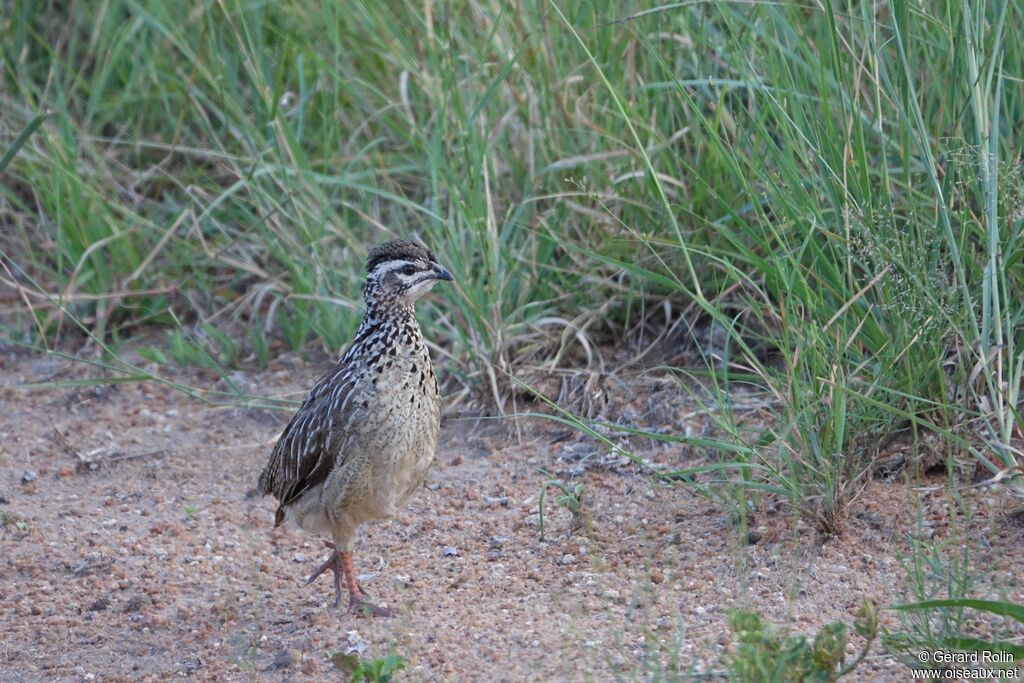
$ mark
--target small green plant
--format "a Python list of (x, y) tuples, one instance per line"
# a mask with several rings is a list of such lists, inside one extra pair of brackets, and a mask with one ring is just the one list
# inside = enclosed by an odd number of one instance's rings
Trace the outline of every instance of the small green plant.
[(213, 359), (197, 344), (189, 338), (186, 332), (179, 328), (167, 333), (167, 350), (172, 360), (178, 365), (184, 367), (192, 366), (203, 367), (212, 367)]
[(183, 508), (186, 515), (186, 518), (190, 519), (194, 517), (194, 516), (198, 510), (197, 506), (191, 505), (187, 505)]
[[(956, 603), (974, 592), (975, 577), (970, 570), (970, 553), (957, 534), (944, 541), (937, 542), (916, 536), (911, 537), (911, 551), (905, 564), (907, 604), (927, 604), (939, 600)], [(893, 655), (909, 667), (919, 664), (918, 653), (943, 647), (943, 643), (958, 641), (968, 629), (968, 616), (963, 608), (948, 606), (942, 609), (920, 610), (904, 609), (898, 610), (899, 628), (893, 631), (884, 630), (881, 639), (883, 646)]]
[[(237, 367), (241, 354), (241, 345), (224, 332), (209, 324), (202, 324), (195, 334), (184, 331), (180, 328), (169, 332), (167, 338), (167, 349), (175, 363), (183, 367), (192, 366), (212, 369), (220, 371), (222, 367)], [(154, 354), (152, 350), (147, 350), (142, 357), (155, 362), (166, 362), (166, 356)]]
[(877, 617), (873, 606), (865, 601), (857, 614), (853, 629), (867, 641), (858, 656), (849, 664), (845, 664), (846, 638), (846, 626), (839, 622), (828, 623), (819, 630), (812, 643), (808, 643), (805, 636), (786, 634), (763, 622), (755, 611), (734, 611), (729, 618), (729, 626), (739, 642), (735, 652), (727, 661), (730, 680), (745, 683), (772, 683), (776, 682), (811, 683), (834, 681), (854, 670), (866, 656), (878, 632)]
[(258, 366), (262, 368), (266, 366), (269, 354), (269, 347), (266, 334), (262, 326), (256, 325), (250, 330), (249, 339), (252, 352)]
[(214, 350), (213, 354), (218, 364), (222, 366), (236, 367), (240, 359), (240, 344), (223, 331), (209, 324), (202, 324), (200, 328), (204, 339), (210, 347)]
[(375, 659), (361, 660), (357, 653), (349, 653), (335, 652), (329, 656), (334, 666), (349, 675), (351, 683), (359, 683), (364, 681), (368, 683), (388, 683), (396, 672), (406, 668), (406, 661), (399, 655), (389, 654)]
[[(986, 640), (960, 634), (948, 635), (929, 641), (911, 634), (883, 630), (882, 642), (889, 650), (902, 655), (914, 651), (909, 663), (917, 664), (921, 653), (941, 649), (966, 652), (1006, 653), (1016, 662), (1024, 661), (1024, 646), (1000, 640)], [(958, 624), (965, 609), (972, 609), (1007, 618), (1024, 624), (1024, 605), (1004, 601), (982, 600), (962, 598), (929, 600), (892, 606), (888, 608), (902, 613), (923, 614), (926, 620), (930, 617), (945, 620), (950, 612), (956, 613)], [(927, 661), (928, 668), (934, 668), (935, 663)]]
[(139, 348), (137, 352), (140, 357), (150, 362), (155, 363), (158, 365), (164, 365), (168, 364), (169, 360), (160, 348), (154, 347)]
[(584, 491), (584, 486), (582, 482), (562, 481), (544, 469), (539, 468), (540, 472), (547, 477), (541, 489), (538, 500), (539, 530), (540, 540), (545, 540), (544, 503), (548, 489), (554, 487), (558, 493), (555, 498), (556, 503), (569, 510), (572, 515), (574, 528), (579, 527), (582, 510), (582, 499)]
[(17, 514), (0, 508), (0, 530), (11, 527), (23, 532), (28, 530), (28, 523), (24, 518)]

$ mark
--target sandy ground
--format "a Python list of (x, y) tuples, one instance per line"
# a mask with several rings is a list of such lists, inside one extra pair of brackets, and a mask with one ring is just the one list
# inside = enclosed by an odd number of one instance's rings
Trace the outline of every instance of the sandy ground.
[[(327, 655), (353, 650), (368, 658), (399, 653), (409, 665), (395, 680), (478, 681), (649, 679), (665, 668), (714, 680), (724, 672), (721, 657), (731, 646), (726, 620), (730, 608), (755, 607), (769, 620), (804, 634), (833, 619), (850, 623), (863, 597), (888, 605), (905, 598), (908, 539), (920, 510), (926, 531), (940, 541), (964, 527), (981, 592), (1024, 602), (1022, 529), (1001, 511), (1006, 502), (997, 492), (972, 490), (963, 495), (972, 518), (964, 525), (952, 512), (941, 474), (932, 493), (895, 482), (872, 481), (853, 505), (845, 533), (822, 540), (779, 505), (756, 517), (751, 534), (731, 523), (725, 509), (685, 487), (657, 487), (630, 467), (597, 456), (580, 464), (579, 455), (599, 447), (551, 421), (446, 420), (430, 479), (400, 520), (364, 527), (355, 558), (361, 582), (375, 600), (399, 610), (395, 619), (367, 619), (336, 609), (327, 577), (306, 588), (302, 581), (327, 554), (320, 540), (294, 529), (273, 529), (273, 501), (254, 494), (256, 477), (287, 414), (211, 407), (164, 386), (139, 383), (97, 387), (26, 389), (18, 385), (39, 381), (66, 382), (90, 373), (60, 358), (8, 353), (0, 355), (0, 510), (5, 513), (0, 532), (0, 670), (1, 681), (240, 680), (293, 681), (344, 680)], [(297, 397), (327, 366), (278, 359), (264, 372), (239, 377), (264, 394)], [(543, 476), (539, 466), (563, 476), (575, 470), (584, 484), (584, 514), (578, 521), (549, 494), (545, 516), (547, 540), (538, 538), (536, 507)], [(909, 670), (875, 647), (856, 680), (908, 681)], [(701, 453), (651, 444), (644, 456), (671, 467), (702, 464)], [(181, 379), (199, 385), (214, 383), (210, 376), (182, 372)], [(899, 625), (893, 612), (881, 612), (883, 624)]]

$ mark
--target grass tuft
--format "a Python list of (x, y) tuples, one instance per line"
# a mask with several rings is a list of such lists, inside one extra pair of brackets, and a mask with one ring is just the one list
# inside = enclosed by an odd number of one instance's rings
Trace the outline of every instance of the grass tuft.
[[(227, 371), (315, 345), (336, 354), (358, 324), (363, 260), (371, 244), (396, 235), (423, 237), (455, 275), (457, 285), (425, 305), (421, 315), (456, 399), (517, 412), (515, 378), (580, 368), (601, 377), (611, 350), (667, 309), (666, 329), (705, 327), (721, 331), (722, 344), (702, 344), (703, 362), (675, 370), (700, 379), (698, 393), (717, 417), (720, 476), (740, 490), (782, 490), (822, 532), (837, 533), (882, 444), (904, 431), (932, 432), (994, 474), (1019, 466), (1022, 449), (1024, 185), (1019, 135), (1024, 110), (1024, 48), (1011, 28), (1024, 22), (1021, 5), (993, 0), (943, 0), (931, 3), (672, 3), (484, 3), (168, 2), (100, 0), (53, 13), (45, 3), (19, 2), (0, 22), (4, 60), (0, 80), (0, 281), (5, 336), (43, 349), (83, 343), (115, 366), (123, 349), (143, 346), (146, 360)], [(771, 409), (760, 434), (740, 433), (728, 413), (736, 385), (761, 392)], [(155, 347), (152, 328), (167, 334)]]

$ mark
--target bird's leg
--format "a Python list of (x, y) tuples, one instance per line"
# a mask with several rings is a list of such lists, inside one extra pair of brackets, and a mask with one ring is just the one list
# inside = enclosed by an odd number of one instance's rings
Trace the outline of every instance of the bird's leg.
[(386, 617), (394, 616), (394, 612), (390, 609), (375, 605), (367, 601), (363, 592), (357, 582), (351, 553), (342, 551), (338, 553), (343, 570), (345, 574), (347, 586), (349, 593), (349, 610), (365, 616)]
[(325, 571), (330, 568), (333, 573), (333, 580), (336, 596), (335, 603), (335, 607), (340, 607), (341, 603), (341, 577), (345, 571), (345, 567), (342, 561), (341, 555), (335, 547), (335, 544), (329, 541), (325, 541), (325, 545), (332, 550), (331, 554), (306, 581), (304, 585), (309, 585)]

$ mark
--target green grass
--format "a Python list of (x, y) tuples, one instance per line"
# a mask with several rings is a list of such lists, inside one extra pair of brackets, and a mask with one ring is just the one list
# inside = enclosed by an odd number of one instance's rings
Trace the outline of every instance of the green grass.
[[(0, 243), (7, 338), (38, 347), (56, 347), (88, 331), (96, 345), (113, 352), (144, 338), (148, 361), (222, 368), (265, 361), (280, 349), (338, 351), (358, 323), (361, 262), (371, 244), (390, 236), (419, 234), (451, 269), (458, 283), (426, 306), (422, 316), (451, 384), (498, 408), (509, 409), (510, 376), (574, 363), (597, 344), (613, 345), (665, 305), (723, 328), (727, 342), (700, 367), (681, 369), (688, 388), (717, 413), (722, 483), (783, 492), (824, 532), (837, 531), (879, 444), (898, 430), (934, 431), (996, 473), (1019, 463), (1024, 194), (1020, 131), (1024, 125), (1024, 46), (1017, 35), (1024, 5), (993, 0), (882, 3), (540, 2), (515, 3), (98, 0), (54, 6), (18, 0), (0, 20)], [(731, 388), (741, 382), (768, 395), (774, 414), (754, 437), (736, 428), (729, 413)], [(104, 364), (131, 377), (147, 376), (108, 353)], [(153, 347), (152, 328), (166, 328), (166, 342)]]
[(735, 653), (728, 659), (729, 680), (739, 683), (781, 683), (789, 681), (830, 683), (852, 673), (866, 656), (878, 633), (878, 625), (874, 606), (866, 600), (857, 613), (853, 629), (865, 642), (854, 659), (847, 661), (847, 626), (840, 622), (833, 622), (821, 627), (810, 644), (805, 636), (784, 634), (764, 623), (756, 612), (738, 611), (730, 614), (729, 625), (738, 643)]
[(359, 683), (363, 681), (370, 683), (388, 683), (397, 672), (406, 668), (406, 661), (399, 655), (390, 654), (374, 659), (360, 660), (359, 654), (336, 652), (329, 656), (334, 666), (343, 672), (352, 683)]

